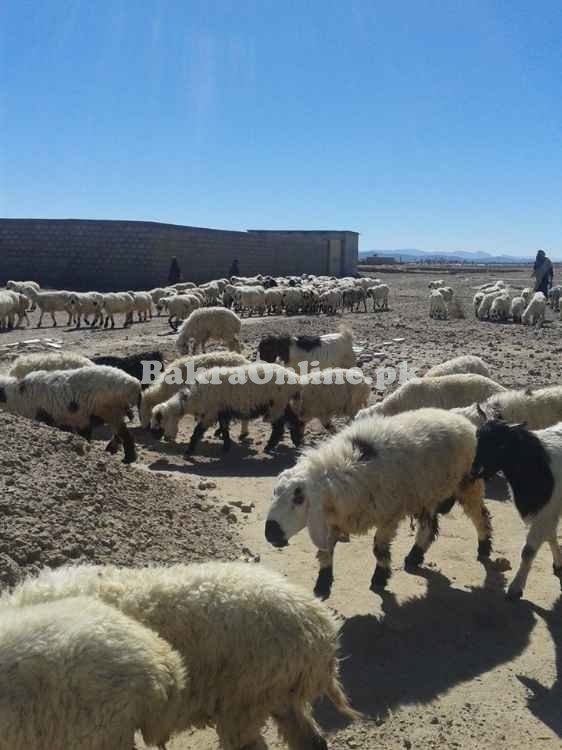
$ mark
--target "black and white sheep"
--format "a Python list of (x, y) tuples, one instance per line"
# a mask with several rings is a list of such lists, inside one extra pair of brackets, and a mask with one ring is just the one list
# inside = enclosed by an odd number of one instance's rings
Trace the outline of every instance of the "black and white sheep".
[(145, 743), (162, 747), (169, 739), (178, 723), (186, 690), (185, 670), (180, 655), (156, 633), (118, 610), (89, 595), (17, 607), (0, 607), (0, 747), (12, 750), (127, 750), (133, 747), (135, 731), (141, 730)]
[(308, 363), (315, 362), (320, 369), (336, 367), (349, 368), (356, 366), (356, 358), (353, 348), (352, 335), (350, 329), (344, 329), (337, 333), (318, 336), (307, 336), (269, 335), (262, 338), (258, 347), (258, 353), (260, 360), (273, 363), (279, 359), (284, 365), (295, 370), (299, 368), (299, 363)]
[(315, 594), (323, 599), (329, 597), (333, 581), (333, 555), (337, 541), (350, 535), (365, 534), (376, 527), (373, 550), (377, 563), (370, 587), (375, 590), (385, 586), (391, 574), (390, 547), (401, 521), (409, 516), (417, 518), (418, 528), (415, 543), (405, 560), (406, 568), (418, 567), (438, 532), (438, 513), (447, 513), (457, 499), (478, 531), (478, 558), (488, 558), (491, 551), (491, 528), (489, 514), (483, 503), (484, 486), (482, 481), (474, 481), (469, 477), (476, 451), (476, 429), (467, 419), (443, 410), (423, 409), (384, 419), (367, 419), (356, 422), (315, 448), (305, 451), (295, 466), (280, 474), (274, 488), (265, 528), (266, 539), (276, 547), (286, 547), (290, 538), (306, 527), (318, 553), (320, 568), (315, 588)]
[(132, 407), (138, 404), (141, 392), (140, 383), (129, 375), (112, 367), (92, 366), (73, 370), (55, 371), (34, 371), (20, 379), (8, 376), (0, 376), (0, 407), (18, 415), (44, 422), (49, 425), (75, 430), (89, 441), (94, 426), (105, 423), (113, 430), (113, 438), (105, 449), (115, 453), (122, 442), (124, 451), (124, 461), (128, 463), (137, 459), (134, 441), (125, 423), (125, 419), (130, 413)]
[(311, 704), (324, 694), (342, 714), (355, 718), (338, 679), (338, 626), (335, 618), (326, 607), (279, 575), (257, 565), (210, 562), (198, 565), (177, 565), (136, 569), (112, 567), (78, 566), (43, 572), (36, 578), (25, 582), (0, 600), (0, 613), (7, 608), (81, 595), (95, 596), (156, 632), (181, 655), (187, 672), (187, 683), (182, 695), (175, 731), (214, 726), (223, 750), (261, 750), (264, 746), (261, 732), (268, 718), (272, 718), (291, 750), (303, 749), (327, 750), (327, 745), (311, 715)]
[(97, 355), (92, 358), (92, 362), (97, 365), (109, 366), (120, 370), (126, 373), (140, 382), (143, 388), (148, 388), (151, 383), (144, 382), (145, 374), (145, 368), (150, 369), (150, 365), (163, 365), (164, 361), (161, 351), (148, 351), (135, 354), (122, 356), (110, 355)]
[(517, 599), (521, 597), (535, 556), (543, 543), (548, 541), (553, 559), (553, 571), (562, 584), (562, 555), (557, 539), (557, 529), (562, 509), (562, 423), (534, 432), (519, 424), (509, 424), (501, 420), (492, 420), (483, 424), (478, 430), (478, 444), (473, 466), (473, 476), (488, 479), (501, 470), (510, 485), (512, 496), (520, 516), (530, 527), (521, 555), (521, 562), (518, 570), (508, 589), (508, 598)]

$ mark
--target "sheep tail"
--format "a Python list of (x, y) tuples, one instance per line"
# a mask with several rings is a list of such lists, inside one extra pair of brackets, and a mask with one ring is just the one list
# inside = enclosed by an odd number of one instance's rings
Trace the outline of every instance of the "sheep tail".
[(354, 709), (352, 707), (336, 674), (333, 673), (325, 691), (325, 694), (336, 708), (343, 714), (354, 720), (363, 718), (362, 714)]

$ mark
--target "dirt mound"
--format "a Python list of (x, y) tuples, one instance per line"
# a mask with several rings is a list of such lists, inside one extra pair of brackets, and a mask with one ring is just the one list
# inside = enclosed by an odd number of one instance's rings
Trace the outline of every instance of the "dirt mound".
[(181, 481), (153, 472), (141, 466), (124, 466), (117, 458), (104, 453), (101, 444), (89, 444), (80, 438), (7, 413), (0, 413), (0, 431), (3, 437), (0, 447), (0, 587), (14, 584), (26, 574), (45, 566), (56, 567), (68, 562), (91, 562), (136, 565), (195, 561), (206, 559), (232, 559), (241, 555), (237, 537), (209, 491), (208, 483), (183, 477)]

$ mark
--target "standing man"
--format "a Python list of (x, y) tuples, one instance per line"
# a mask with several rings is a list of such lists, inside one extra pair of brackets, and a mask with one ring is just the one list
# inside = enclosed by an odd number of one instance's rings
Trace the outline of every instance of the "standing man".
[(232, 263), (230, 267), (229, 274), (229, 278), (233, 276), (240, 276), (238, 261), (236, 258)]
[(539, 250), (536, 256), (532, 274), (530, 275), (535, 277), (535, 281), (534, 292), (542, 292), (547, 298), (549, 290), (553, 282), (553, 265), (552, 263), (543, 250)]
[(181, 270), (176, 256), (173, 256), (171, 260), (169, 272), (168, 277), (168, 284), (173, 285), (177, 283), (181, 280)]

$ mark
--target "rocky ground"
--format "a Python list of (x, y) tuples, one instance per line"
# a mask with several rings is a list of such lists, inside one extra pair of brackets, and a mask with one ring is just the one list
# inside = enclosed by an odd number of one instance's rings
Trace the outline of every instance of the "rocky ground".
[[(495, 563), (485, 568), (476, 562), (474, 530), (457, 508), (443, 521), (441, 535), (418, 576), (402, 571), (401, 561), (412, 540), (412, 530), (404, 523), (394, 548), (393, 574), (387, 595), (375, 597), (368, 588), (373, 566), (369, 537), (338, 547), (332, 605), (342, 620), (342, 678), (354, 705), (366, 719), (348, 726), (326, 705), (319, 705), (316, 712), (333, 748), (397, 749), (401, 748), (526, 749), (530, 745), (548, 750), (562, 747), (562, 600), (547, 548), (540, 552), (523, 601), (512, 605), (504, 599), (503, 590), (518, 559), (525, 532), (500, 479), (488, 485), (488, 501), (495, 523)], [(226, 458), (212, 437), (189, 463), (183, 459), (181, 447), (159, 443), (135, 427), (140, 462), (129, 468), (102, 452), (103, 442), (95, 440), (90, 447), (77, 438), (9, 416), (0, 417), (1, 520), (0, 525), (0, 585), (10, 584), (26, 571), (71, 560), (115, 561), (130, 564), (213, 558), (257, 559), (311, 590), (315, 574), (314, 552), (304, 533), (281, 552), (268, 547), (263, 538), (263, 522), (271, 489), (278, 473), (295, 462), (295, 452), (287, 442), (273, 457), (261, 453), (267, 430), (254, 424), (250, 446), (235, 446)], [(561, 382), (562, 323), (549, 312), (548, 324), (540, 329), (475, 321), (469, 305), (476, 286), (488, 280), (485, 276), (448, 276), (447, 281), (456, 291), (467, 316), (448, 321), (428, 320), (428, 275), (390, 274), (383, 279), (392, 287), (389, 312), (345, 315), (361, 348), (362, 367), (375, 377), (379, 367), (395, 367), (403, 362), (423, 373), (428, 367), (463, 352), (483, 356), (499, 383), (516, 387)], [(0, 335), (0, 344), (56, 335), (66, 347), (86, 354), (131, 352), (160, 348), (169, 359), (174, 356), (174, 337), (163, 318), (113, 331), (25, 330)], [(334, 331), (341, 318), (298, 318), (245, 319), (242, 339), (251, 354), (260, 336), (271, 331), (310, 333)], [(217, 746), (212, 732), (197, 732), (176, 738), (170, 750), (198, 750)], [(504, 278), (520, 288), (529, 282), (523, 272)], [(187, 419), (179, 440), (188, 438), (192, 425)], [(309, 441), (321, 439), (320, 429), (311, 429)], [(269, 736), (271, 747), (278, 747), (275, 737)], [(373, 401), (384, 394), (373, 390)], [(9, 365), (9, 352), (0, 362)]]

